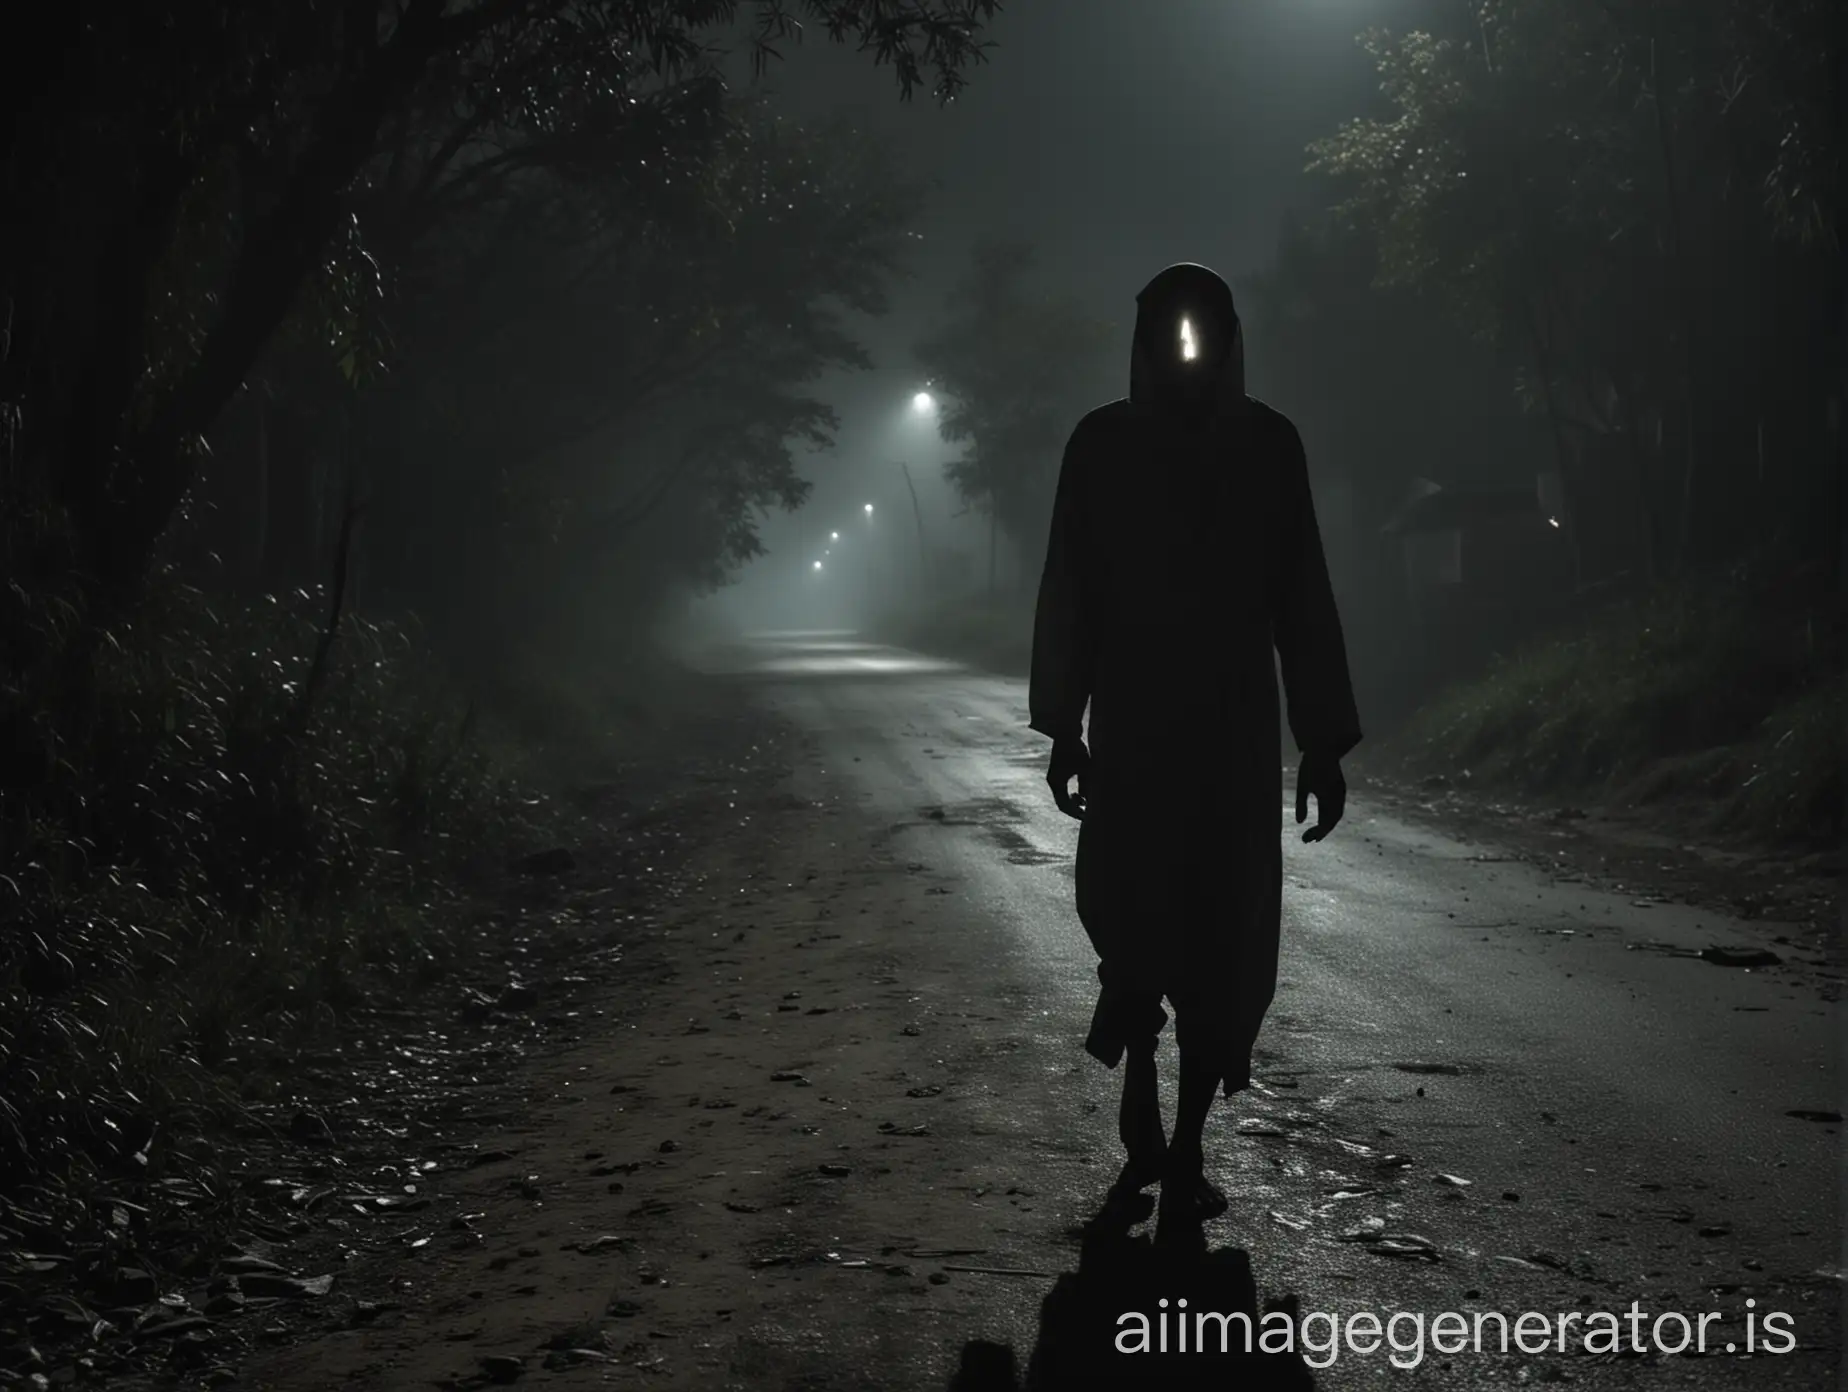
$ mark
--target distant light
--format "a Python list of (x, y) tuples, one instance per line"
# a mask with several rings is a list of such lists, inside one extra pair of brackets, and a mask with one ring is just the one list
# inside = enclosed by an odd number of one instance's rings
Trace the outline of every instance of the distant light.
[(1549, 517), (1547, 520), (1550, 526), (1557, 528), (1561, 526), (1557, 518)]
[(915, 410), (921, 413), (929, 412), (934, 405), (934, 399), (928, 391), (919, 391), (914, 395), (912, 404)]
[(838, 531), (831, 531), (830, 536), (830, 541), (839, 541), (839, 535)]
[(871, 516), (874, 510), (874, 505), (869, 502), (869, 503), (864, 504), (864, 511), (866, 515)]
[(817, 571), (821, 570), (823, 567), (822, 561), (818, 559), (813, 562), (813, 569)]
[(1197, 358), (1199, 350), (1195, 339), (1193, 327), (1189, 318), (1183, 317), (1180, 326), (1180, 335), (1181, 355), (1184, 361), (1191, 361)]

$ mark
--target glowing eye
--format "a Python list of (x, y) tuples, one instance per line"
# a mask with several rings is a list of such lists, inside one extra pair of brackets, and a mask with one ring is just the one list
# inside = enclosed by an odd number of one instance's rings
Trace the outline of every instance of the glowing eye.
[(1181, 355), (1184, 361), (1191, 361), (1197, 358), (1199, 351), (1190, 319), (1184, 317), (1181, 321), (1179, 334), (1180, 338)]

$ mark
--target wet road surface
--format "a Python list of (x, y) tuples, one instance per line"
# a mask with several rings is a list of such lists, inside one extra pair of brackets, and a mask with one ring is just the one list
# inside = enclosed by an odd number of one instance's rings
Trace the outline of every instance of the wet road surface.
[[(1822, 978), (1799, 963), (1759, 970), (1716, 966), (1689, 954), (1713, 945), (1763, 945), (1778, 927), (1612, 892), (1508, 858), (1461, 827), (1445, 835), (1380, 811), (1359, 787), (1335, 836), (1313, 847), (1285, 834), (1285, 918), (1279, 991), (1259, 1042), (1257, 1089), (1214, 1110), (1208, 1156), (1234, 1207), (1210, 1236), (1246, 1249), (1263, 1290), (1295, 1293), (1305, 1310), (1390, 1311), (1625, 1312), (1640, 1301), (1645, 1341), (1657, 1314), (1719, 1312), (1708, 1350), (1741, 1340), (1746, 1311), (1789, 1313), (1798, 1349), (1787, 1356), (1634, 1358), (1583, 1353), (1555, 1358), (1540, 1376), (1612, 1385), (1690, 1380), (1702, 1386), (1832, 1385), (1839, 1341), (1838, 1124), (1813, 1118), (1840, 1110), (1838, 1007)], [(804, 733), (811, 755), (795, 780), (799, 795), (877, 829), (883, 844), (954, 897), (955, 958), (989, 966), (969, 992), (1012, 995), (1009, 1030), (1028, 1036), (963, 1103), (976, 1130), (1019, 1144), (1082, 1148), (1115, 1166), (1114, 1114), (1092, 1100), (1074, 1123), (1073, 1091), (1109, 1096), (1079, 1049), (1093, 999), (1093, 957), (1070, 908), (1076, 825), (1056, 811), (1043, 781), (1045, 741), (1025, 728), (1025, 684), (836, 633), (768, 634), (704, 654), (702, 666), (747, 684), (757, 702)], [(1463, 1385), (1525, 1377), (1543, 1363), (1426, 1355), (1420, 1374)], [(1382, 1354), (1346, 1355), (1317, 1382), (1351, 1386), (1391, 1373)]]

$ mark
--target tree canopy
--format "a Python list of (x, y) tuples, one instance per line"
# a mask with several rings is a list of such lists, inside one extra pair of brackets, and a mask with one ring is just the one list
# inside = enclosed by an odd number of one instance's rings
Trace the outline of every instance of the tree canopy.
[(202, 439), (265, 352), (286, 341), (328, 358), (350, 382), (372, 377), (387, 363), (384, 308), (395, 277), (442, 235), (449, 274), (556, 219), (653, 207), (656, 228), (683, 228), (697, 207), (711, 236), (737, 231), (739, 211), (765, 193), (720, 156), (738, 127), (727, 115), (721, 64), (735, 50), (760, 68), (812, 26), (891, 68), (901, 97), (923, 87), (948, 100), (981, 56), (991, 0), (356, 0), (337, 6), (264, 3), (60, 8), (32, 43), (12, 16), (0, 64), (0, 158), (8, 196), (0, 202), (0, 293), (11, 310), (0, 378), (13, 480), (55, 501), (69, 521), (75, 562), (94, 595), (132, 596), (196, 477)]
[(1378, 240), (1381, 282), (1439, 296), (1468, 330), (1519, 355), (1523, 396), (1548, 420), (1570, 501), (1581, 516), (1621, 506), (1639, 565), (1652, 576), (1712, 564), (1782, 517), (1813, 512), (1831, 485), (1819, 467), (1839, 426), (1841, 184), (1839, 174), (1841, 8), (1815, 0), (1686, 0), (1476, 0), (1466, 30), (1367, 35), (1390, 112), (1351, 121), (1312, 148), (1312, 166), (1346, 182), (1345, 218)]
[(1031, 245), (992, 240), (975, 246), (969, 267), (948, 298), (942, 321), (914, 347), (914, 355), (946, 402), (938, 424), (944, 439), (966, 448), (945, 470), (963, 500), (991, 512), (1001, 527), (1032, 556), (1044, 542), (1045, 523), (1064, 443), (1083, 413), (1106, 400), (1123, 366), (1110, 357), (1108, 326), (1086, 314), (1072, 298), (1048, 294), (1032, 283), (1037, 257)]

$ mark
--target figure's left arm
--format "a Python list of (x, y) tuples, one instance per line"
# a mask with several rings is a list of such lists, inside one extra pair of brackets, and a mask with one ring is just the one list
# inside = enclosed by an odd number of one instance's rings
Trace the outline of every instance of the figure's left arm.
[[(1280, 565), (1274, 617), (1274, 640), (1280, 659), (1291, 732), (1303, 756), (1304, 773), (1298, 779), (1298, 821), (1303, 820), (1306, 795), (1316, 793), (1320, 818), (1331, 828), (1340, 811), (1323, 805), (1331, 800), (1317, 784), (1332, 779), (1328, 792), (1340, 799), (1346, 790), (1339, 783), (1339, 760), (1361, 741), (1361, 733), (1342, 632), (1315, 513), (1303, 447), (1295, 426), (1282, 421), (1277, 463), (1280, 470)], [(1313, 831), (1304, 839), (1320, 839)]]

